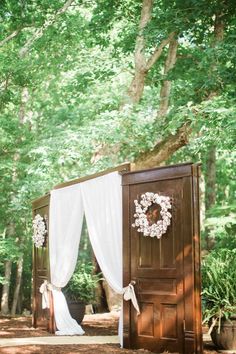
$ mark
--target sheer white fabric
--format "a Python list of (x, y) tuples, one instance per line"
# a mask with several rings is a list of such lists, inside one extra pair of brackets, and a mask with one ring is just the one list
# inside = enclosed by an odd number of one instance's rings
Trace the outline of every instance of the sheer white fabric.
[[(64, 287), (67, 284), (73, 273), (75, 268), (77, 259), (82, 226), (84, 210), (81, 195), (80, 185), (79, 184), (51, 191), (50, 208), (50, 214), (49, 230), (50, 238), (49, 243), (51, 284), (58, 288)], [(64, 294), (59, 290), (53, 290), (53, 296), (55, 320), (58, 331), (55, 333), (58, 335), (72, 335), (77, 334), (82, 335), (84, 332), (74, 319), (70, 315)]]
[[(82, 183), (81, 186), (83, 200), (86, 220), (90, 239), (93, 249), (95, 255), (102, 272), (107, 281), (114, 291), (123, 295), (123, 288), (122, 271), (123, 267), (122, 246), (122, 194), (121, 177), (117, 171)], [(121, 310), (121, 316), (119, 326), (119, 332), (120, 342), (122, 346), (123, 334), (123, 313)]]
[(111, 287), (118, 293), (122, 293), (122, 268), (123, 264), (122, 259), (122, 199), (121, 176), (116, 172), (115, 172), (81, 183), (81, 188), (84, 205), (85, 216), (87, 224), (90, 240), (97, 260), (104, 276)]
[(82, 335), (85, 333), (82, 328), (77, 322), (77, 321), (72, 318), (69, 312), (68, 306), (64, 295), (62, 291), (56, 290), (52, 290), (53, 295), (54, 307), (54, 313), (57, 330), (55, 333), (57, 335)]

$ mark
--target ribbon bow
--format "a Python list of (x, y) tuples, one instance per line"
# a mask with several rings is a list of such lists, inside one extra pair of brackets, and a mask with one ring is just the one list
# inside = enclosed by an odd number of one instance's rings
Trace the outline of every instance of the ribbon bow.
[(46, 280), (44, 280), (44, 281), (41, 285), (39, 289), (39, 290), (42, 295), (42, 309), (50, 308), (49, 296), (48, 292), (54, 290), (61, 290), (61, 288), (57, 287), (50, 283)]
[(132, 303), (137, 312), (137, 315), (141, 314), (140, 313), (140, 311), (136, 296), (135, 292), (134, 287), (131, 282), (129, 285), (123, 289), (123, 296), (125, 301), (131, 300)]
[(47, 280), (44, 280), (44, 281), (41, 285), (39, 289), (39, 290), (42, 295), (42, 309), (50, 308), (49, 300), (48, 291), (51, 290), (50, 284), (51, 285)]

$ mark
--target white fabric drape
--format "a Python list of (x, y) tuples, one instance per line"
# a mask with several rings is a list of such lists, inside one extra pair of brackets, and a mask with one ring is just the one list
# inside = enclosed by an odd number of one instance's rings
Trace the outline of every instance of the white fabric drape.
[(56, 335), (82, 335), (85, 333), (80, 325), (71, 317), (65, 297), (62, 291), (56, 290), (52, 290), (53, 295), (54, 309), (54, 313), (56, 326), (58, 330), (56, 331)]
[[(49, 241), (50, 263), (51, 282), (53, 286), (59, 288), (63, 287), (67, 284), (73, 273), (75, 268), (77, 259), (84, 212), (80, 186), (79, 184), (52, 191), (51, 193), (49, 217), (50, 217), (49, 228), (49, 233), (50, 237)], [(82, 335), (84, 332), (74, 319), (70, 315), (64, 294), (59, 290), (54, 289), (53, 293), (54, 311), (56, 326), (58, 330), (55, 334), (60, 335), (72, 335), (77, 334)]]
[(85, 216), (90, 240), (97, 260), (103, 274), (110, 286), (118, 293), (122, 293), (122, 269), (123, 265), (122, 258), (122, 199), (121, 176), (116, 172), (115, 172), (81, 183), (81, 188), (84, 205)]
[[(81, 188), (84, 205), (85, 216), (87, 223), (88, 232), (95, 256), (105, 278), (113, 290), (124, 295), (125, 300), (131, 300), (138, 313), (140, 313), (133, 286), (130, 283), (127, 287), (123, 288), (123, 266), (122, 233), (122, 193), (121, 176), (117, 171), (109, 174), (81, 183)], [(123, 311), (121, 311), (119, 329), (120, 344), (123, 345)]]

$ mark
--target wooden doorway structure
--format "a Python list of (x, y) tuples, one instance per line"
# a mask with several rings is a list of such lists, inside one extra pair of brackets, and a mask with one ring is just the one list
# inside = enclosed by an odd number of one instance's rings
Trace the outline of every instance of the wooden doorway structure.
[[(38, 248), (34, 246), (33, 249), (33, 273), (32, 296), (32, 324), (35, 328), (39, 326), (46, 328), (50, 333), (54, 333), (54, 320), (53, 311), (48, 309), (42, 309), (42, 296), (39, 290), (40, 286), (45, 280), (50, 281), (49, 254), (49, 236), (47, 231), (45, 242), (43, 246)], [(33, 201), (32, 204), (33, 218), (38, 214), (44, 218), (48, 232), (49, 228), (49, 216), (50, 194), (44, 196)], [(50, 300), (52, 303), (52, 298), (50, 295)]]
[[(129, 302), (124, 302), (124, 347), (129, 348), (144, 348), (159, 353), (165, 351), (189, 354), (202, 353), (201, 315), (200, 290), (200, 249), (199, 226), (199, 193), (198, 189), (199, 165), (185, 164), (158, 168), (144, 171), (130, 172), (123, 176), (123, 243), (124, 285), (132, 281), (136, 283), (135, 288), (141, 313), (138, 317)], [(148, 192), (152, 192), (171, 197), (172, 206), (172, 222), (166, 233), (159, 239), (144, 236), (131, 226), (134, 221), (134, 200), (139, 199), (142, 194)]]
[[(144, 348), (156, 352), (162, 352), (166, 350), (171, 353), (198, 354), (202, 353), (201, 313), (200, 288), (200, 247), (199, 224), (199, 165), (189, 163), (133, 172), (129, 172), (129, 164), (91, 176), (64, 183), (54, 187), (59, 188), (78, 183), (115, 171), (122, 173), (123, 203), (123, 262), (124, 288), (133, 280), (136, 282), (135, 289), (142, 314), (137, 316), (130, 302), (124, 301), (124, 348)], [(172, 218), (171, 225), (161, 239), (145, 237), (131, 226), (134, 221), (134, 200), (139, 198), (144, 192), (152, 192), (171, 197), (172, 206)], [(34, 246), (33, 255), (33, 327), (44, 324), (51, 333), (55, 331), (53, 310), (42, 310), (39, 289), (44, 280), (50, 281), (48, 249), (48, 239), (45, 246), (39, 249)], [(50, 194), (33, 201), (33, 216), (39, 214), (49, 221), (49, 214)]]

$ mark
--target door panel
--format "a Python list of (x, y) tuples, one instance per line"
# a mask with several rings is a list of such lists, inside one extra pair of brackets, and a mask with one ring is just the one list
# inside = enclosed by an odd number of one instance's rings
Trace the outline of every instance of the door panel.
[[(124, 341), (125, 347), (138, 348), (145, 348), (157, 352), (167, 351), (177, 353), (198, 353), (196, 348), (201, 346), (198, 342), (199, 336), (196, 332), (194, 316), (196, 309), (195, 293), (196, 287), (194, 273), (195, 251), (193, 247), (193, 203), (192, 190), (193, 184), (192, 175), (193, 171), (192, 164), (187, 164), (144, 171), (128, 173), (123, 175), (124, 263), (124, 286), (133, 279), (136, 283), (135, 289), (140, 307), (141, 313), (138, 317), (130, 304), (124, 303)], [(134, 199), (140, 200), (141, 194), (151, 192), (170, 197), (172, 206), (171, 212), (172, 216), (171, 224), (161, 239), (146, 237), (131, 226), (134, 221), (135, 208)], [(200, 300), (198, 300), (198, 317), (200, 316)], [(196, 242), (199, 243), (199, 237)]]
[[(181, 327), (183, 322), (183, 302), (179, 300), (179, 288), (175, 285), (183, 282), (183, 262), (181, 223), (176, 223), (177, 219), (181, 221), (181, 207), (176, 207), (171, 211), (172, 215), (171, 224), (161, 239), (146, 237), (137, 232), (136, 228), (131, 228), (131, 279), (136, 281), (141, 313), (138, 319), (137, 329), (131, 322), (132, 332), (136, 334), (133, 343), (136, 348), (143, 347), (146, 340), (147, 333), (149, 333), (148, 341), (151, 348), (155, 347), (157, 339), (159, 341), (160, 349), (162, 348), (162, 341), (167, 346), (162, 349), (174, 349), (178, 347), (179, 351), (182, 352), (182, 338), (178, 338), (176, 329)], [(131, 186), (130, 189), (130, 200), (140, 199), (141, 194), (148, 192), (152, 192), (171, 197), (172, 203), (182, 197), (182, 180), (177, 179), (169, 181), (159, 181)], [(131, 201), (130, 218), (135, 212), (135, 205)], [(173, 182), (175, 186), (175, 190), (173, 190)], [(143, 287), (143, 283), (146, 283), (146, 287)]]
[[(38, 248), (33, 245), (33, 290), (32, 294), (33, 298), (32, 300), (33, 310), (33, 326), (46, 328), (50, 331), (52, 331), (51, 321), (51, 317), (49, 309), (42, 309), (42, 296), (39, 289), (44, 280), (50, 280), (49, 269), (48, 244), (48, 234), (46, 234), (46, 238), (45, 242), (43, 246)], [(33, 202), (33, 218), (38, 214), (42, 216), (46, 222), (47, 230), (49, 230), (48, 224), (49, 216), (49, 196), (45, 196)]]

